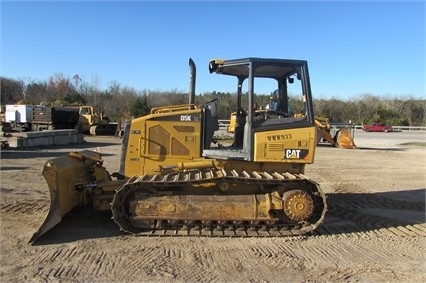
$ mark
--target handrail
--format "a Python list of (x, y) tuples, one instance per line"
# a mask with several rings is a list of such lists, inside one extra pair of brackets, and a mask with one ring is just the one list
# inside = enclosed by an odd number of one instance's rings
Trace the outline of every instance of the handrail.
[[(426, 127), (424, 126), (401, 126), (391, 125), (394, 131), (399, 130), (417, 131), (426, 131)], [(358, 129), (362, 129), (362, 125), (356, 125), (355, 128)]]
[[(395, 130), (399, 130), (418, 131), (426, 131), (426, 127), (424, 126), (393, 126), (392, 124), (393, 129)], [(219, 123), (219, 127), (221, 128), (225, 128), (230, 125), (230, 120), (219, 119), (218, 121)], [(341, 125), (350, 125), (346, 123), (330, 123), (331, 127), (335, 126), (337, 127)], [(355, 129), (362, 129), (362, 125), (354, 125)]]
[(164, 113), (181, 111), (186, 110), (189, 108), (192, 109), (197, 109), (197, 106), (194, 104), (184, 104), (180, 105), (168, 106), (152, 108), (151, 110), (151, 114), (155, 114)]

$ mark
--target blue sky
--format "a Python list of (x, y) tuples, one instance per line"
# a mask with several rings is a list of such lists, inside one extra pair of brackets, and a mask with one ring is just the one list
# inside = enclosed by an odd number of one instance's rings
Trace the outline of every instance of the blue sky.
[[(211, 58), (233, 59), (249, 57), (300, 59), (308, 60), (313, 94), (318, 98), (330, 98), (351, 99), (366, 93), (382, 96), (426, 98), (425, 59), (425, 17), (426, 7), (424, 1), (267, 1), (197, 1), (159, 1), (155, 2), (141, 1), (120, 2), (110, 1), (73, 1), (69, 2), (47, 1), (1, 1), (1, 76), (28, 81), (46, 80), (55, 73), (61, 73), (70, 78), (77, 74), (85, 81), (105, 89), (113, 82), (139, 90), (170, 90), (189, 91), (188, 58), (192, 58), (197, 66), (196, 93), (217, 90), (235, 92), (236, 82), (208, 72), (208, 63)], [(268, 88), (256, 92), (271, 93)]]

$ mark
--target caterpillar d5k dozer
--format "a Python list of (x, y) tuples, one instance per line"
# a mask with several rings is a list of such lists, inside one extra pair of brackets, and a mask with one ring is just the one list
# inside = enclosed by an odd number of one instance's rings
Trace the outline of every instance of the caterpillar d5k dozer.
[[(214, 133), (219, 129), (217, 102), (213, 100), (200, 107), (194, 105), (196, 72), (194, 63), (190, 58), (190, 91), (188, 104), (154, 108), (149, 115), (134, 119), (124, 129), (120, 171), (111, 175), (104, 166), (100, 153), (89, 151), (75, 152), (47, 161), (44, 167), (43, 174), (49, 186), (51, 197), (51, 207), (45, 222), (29, 241), (34, 242), (55, 225), (76, 206), (91, 204), (95, 210), (111, 210), (114, 220), (124, 232), (141, 235), (250, 236), (281, 236), (306, 234), (314, 231), (323, 220), (326, 212), (326, 200), (317, 183), (304, 176), (305, 164), (313, 163), (316, 145), (316, 132), (307, 62), (300, 60), (247, 58), (234, 60), (212, 60), (209, 64), (209, 72), (234, 77), (237, 83), (236, 108), (237, 118), (232, 146), (222, 146), (214, 141)], [(280, 107), (258, 116), (252, 108), (256, 83), (267, 79), (279, 90)], [(288, 109), (288, 94), (290, 89), (293, 94), (298, 93), (303, 114), (298, 117), (288, 116), (283, 109)], [(242, 109), (246, 109), (245, 115), (240, 115)], [(293, 90), (293, 84), (298, 91)]]

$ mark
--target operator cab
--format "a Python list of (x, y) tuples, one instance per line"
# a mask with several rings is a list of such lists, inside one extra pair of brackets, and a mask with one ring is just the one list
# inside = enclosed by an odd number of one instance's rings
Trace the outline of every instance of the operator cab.
[[(213, 73), (235, 77), (237, 84), (237, 101), (234, 102), (236, 119), (233, 142), (232, 146), (226, 147), (219, 147), (212, 144), (214, 132), (218, 129), (217, 100), (213, 100), (204, 106), (203, 156), (220, 159), (254, 161), (254, 137), (256, 133), (267, 132), (273, 136), (275, 130), (314, 127), (314, 118), (307, 62), (302, 60), (271, 59), (261, 58), (247, 58), (233, 60), (211, 60), (209, 64), (209, 72)], [(272, 87), (270, 101), (260, 109), (253, 108), (256, 103), (256, 87), (260, 88), (266, 83)]]

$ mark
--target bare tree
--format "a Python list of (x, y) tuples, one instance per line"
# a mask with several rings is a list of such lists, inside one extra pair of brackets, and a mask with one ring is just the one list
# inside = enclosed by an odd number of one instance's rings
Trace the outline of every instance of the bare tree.
[(21, 81), (16, 80), (3, 77), (0, 77), (1, 79), (0, 83), (1, 95), (1, 104), (14, 104), (18, 102), (19, 101), (24, 99), (24, 83)]

